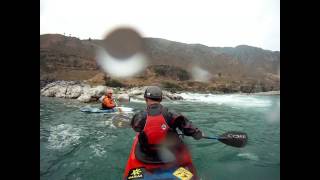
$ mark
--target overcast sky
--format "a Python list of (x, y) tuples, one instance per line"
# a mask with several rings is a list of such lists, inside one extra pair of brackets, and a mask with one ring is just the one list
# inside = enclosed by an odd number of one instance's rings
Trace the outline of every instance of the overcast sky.
[(40, 34), (56, 33), (70, 35), (84, 39), (90, 38), (97, 39), (102, 39), (104, 35), (119, 26), (126, 26), (133, 27), (145, 37), (150, 37), (161, 38), (186, 43), (197, 43), (209, 46), (222, 47), (233, 47), (244, 44), (270, 50), (280, 51), (280, 0), (156, 0), (69, 0), (41, 0), (40, 9)]

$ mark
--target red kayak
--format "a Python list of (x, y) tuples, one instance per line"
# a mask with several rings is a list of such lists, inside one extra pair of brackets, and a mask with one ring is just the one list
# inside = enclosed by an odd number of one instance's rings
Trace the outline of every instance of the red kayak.
[(197, 180), (198, 178), (196, 174), (196, 170), (192, 163), (191, 155), (187, 148), (185, 144), (181, 144), (178, 149), (174, 156), (175, 156), (175, 160), (170, 162), (153, 163), (151, 162), (141, 161), (141, 156), (139, 152), (138, 137), (138, 132), (135, 138), (133, 144), (124, 173), (124, 179), (165, 179), (169, 180), (169, 179), (192, 180)]

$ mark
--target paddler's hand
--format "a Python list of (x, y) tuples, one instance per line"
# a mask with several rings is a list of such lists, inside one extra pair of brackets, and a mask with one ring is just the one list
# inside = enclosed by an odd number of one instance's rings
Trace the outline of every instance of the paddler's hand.
[(198, 131), (193, 137), (194, 139), (199, 140), (203, 138), (204, 137), (204, 133), (200, 131)]

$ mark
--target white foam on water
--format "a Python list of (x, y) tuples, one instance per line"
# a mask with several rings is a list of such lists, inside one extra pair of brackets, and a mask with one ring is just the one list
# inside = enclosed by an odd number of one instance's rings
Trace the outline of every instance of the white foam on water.
[(98, 136), (97, 139), (97, 140), (101, 140), (105, 138), (105, 136), (103, 134), (102, 136)]
[(100, 157), (102, 157), (106, 152), (106, 150), (99, 144), (92, 144), (94, 145), (90, 145), (90, 147), (92, 150), (95, 156)]
[(54, 126), (50, 128), (50, 134), (48, 139), (48, 143), (49, 143), (47, 147), (49, 149), (53, 149), (58, 150), (66, 148), (66, 147), (75, 145), (79, 143), (81, 129), (79, 128), (74, 128), (72, 125), (68, 124), (59, 124), (61, 125)]
[(117, 127), (113, 124), (112, 124), (108, 127), (111, 127), (113, 129), (117, 129)]
[(112, 124), (111, 120), (107, 120), (105, 122), (104, 120), (104, 124), (107, 126), (110, 126)]
[(133, 110), (133, 108), (120, 106), (117, 108), (119, 108), (124, 112), (132, 112)]
[(258, 161), (259, 159), (260, 158), (256, 155), (252, 153), (241, 153), (237, 154), (237, 156), (243, 158), (251, 160)]
[(234, 94), (223, 95), (209, 94), (189, 93), (180, 93), (182, 94), (178, 94), (183, 97), (185, 101), (198, 102), (208, 103), (212, 103), (220, 105), (229, 105), (233, 107), (268, 107), (272, 105), (272, 103), (270, 100), (261, 98), (262, 97), (248, 95)]
[(117, 129), (117, 127), (113, 125), (112, 120), (110, 119), (105, 121), (104, 120), (104, 124), (109, 127), (113, 129)]
[(145, 100), (137, 99), (131, 98), (130, 100), (131, 102), (140, 103), (145, 103)]

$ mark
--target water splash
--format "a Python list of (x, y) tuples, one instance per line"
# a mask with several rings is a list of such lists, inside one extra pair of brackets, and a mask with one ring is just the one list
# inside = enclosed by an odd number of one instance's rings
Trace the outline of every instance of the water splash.
[(90, 147), (93, 151), (94, 155), (97, 157), (102, 157), (106, 152), (106, 150), (99, 144), (93, 144), (95, 145), (90, 145)]
[(237, 155), (237, 156), (245, 159), (257, 161), (259, 160), (259, 157), (256, 155), (252, 153), (240, 153), (238, 154)]
[(72, 125), (68, 124), (61, 124), (50, 128), (50, 135), (48, 139), (48, 143), (49, 143), (47, 147), (49, 149), (53, 149), (57, 150), (64, 149), (69, 146), (73, 146), (79, 144), (80, 135), (81, 129), (77, 128), (74, 128)]
[(145, 100), (137, 99), (131, 98), (130, 100), (131, 102), (140, 103), (145, 103)]
[(227, 95), (204, 94), (194, 93), (182, 93), (178, 95), (182, 96), (185, 100), (185, 101), (198, 102), (208, 103), (212, 103), (220, 105), (229, 105), (233, 107), (269, 107), (273, 104), (272, 103), (269, 99), (264, 99), (260, 97), (255, 96), (241, 95), (237, 94)]

